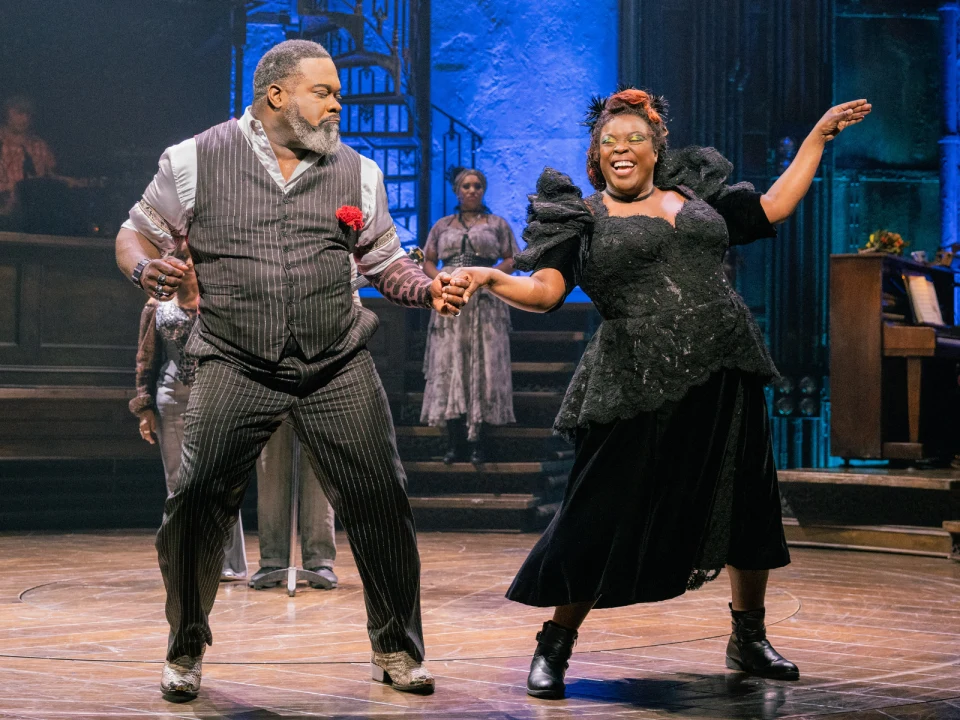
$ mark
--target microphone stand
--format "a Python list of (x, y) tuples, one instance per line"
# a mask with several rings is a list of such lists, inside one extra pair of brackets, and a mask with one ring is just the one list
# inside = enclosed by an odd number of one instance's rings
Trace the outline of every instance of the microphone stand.
[(266, 574), (255, 582), (254, 589), (258, 590), (285, 582), (288, 596), (294, 597), (296, 593), (297, 583), (302, 580), (314, 584), (324, 585), (328, 582), (317, 573), (301, 568), (296, 564), (296, 552), (299, 534), (298, 529), (300, 493), (301, 448), (299, 438), (294, 432), (293, 436), (291, 464), (290, 523), (290, 533), (288, 567), (284, 569), (279, 569)]

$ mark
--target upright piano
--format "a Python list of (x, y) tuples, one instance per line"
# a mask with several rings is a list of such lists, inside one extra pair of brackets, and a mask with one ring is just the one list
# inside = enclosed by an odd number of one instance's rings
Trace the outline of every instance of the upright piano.
[[(958, 284), (954, 271), (947, 267), (929, 266), (885, 253), (831, 255), (830, 261), (830, 342), (831, 454), (844, 458), (912, 460), (952, 456), (960, 451), (960, 333), (955, 312)], [(943, 325), (923, 321), (907, 289), (908, 280), (916, 289), (917, 281), (932, 291), (928, 299), (935, 313), (938, 305)]]

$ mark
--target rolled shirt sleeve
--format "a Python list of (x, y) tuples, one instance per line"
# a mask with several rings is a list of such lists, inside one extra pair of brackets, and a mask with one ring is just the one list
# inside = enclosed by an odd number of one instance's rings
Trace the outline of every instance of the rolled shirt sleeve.
[(158, 170), (142, 197), (130, 210), (129, 217), (122, 226), (137, 231), (151, 242), (164, 254), (172, 253), (175, 249), (179, 238), (187, 236), (192, 219), (195, 202), (197, 177), (197, 155), (195, 139), (191, 138), (166, 149), (160, 159)]
[(397, 260), (406, 256), (403, 250), (393, 221), (389, 213), (389, 205), (381, 171), (374, 161), (361, 156), (361, 172), (362, 210), (364, 221), (364, 226), (360, 233), (354, 254), (359, 274), (367, 276), (379, 275), (391, 264)]

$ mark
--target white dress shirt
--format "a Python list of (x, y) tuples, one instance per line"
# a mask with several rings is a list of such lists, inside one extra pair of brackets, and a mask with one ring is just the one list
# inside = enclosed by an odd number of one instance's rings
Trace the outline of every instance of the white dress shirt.
[[(165, 150), (160, 159), (158, 171), (145, 191), (141, 200), (131, 208), (128, 219), (122, 226), (135, 230), (147, 238), (164, 254), (173, 253), (177, 243), (176, 237), (188, 237), (195, 205), (198, 169), (196, 140), (191, 138)], [(405, 256), (390, 214), (381, 170), (373, 160), (361, 156), (361, 195), (364, 224), (357, 243), (357, 251), (353, 258), (360, 274), (370, 276), (379, 274), (395, 261)], [(298, 165), (289, 179), (284, 179), (277, 158), (260, 122), (253, 117), (249, 106), (237, 124), (261, 163), (284, 193), (293, 188), (305, 171), (319, 160), (319, 155), (310, 151)]]

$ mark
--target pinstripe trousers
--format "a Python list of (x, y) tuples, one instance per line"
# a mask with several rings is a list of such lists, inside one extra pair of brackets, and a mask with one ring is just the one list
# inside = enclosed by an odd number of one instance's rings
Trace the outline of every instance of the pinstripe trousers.
[(268, 369), (223, 356), (201, 358), (186, 413), (184, 443), (179, 488), (166, 500), (164, 520), (157, 537), (157, 551), (167, 593), (166, 614), (171, 629), (167, 660), (184, 655), (196, 656), (213, 640), (208, 620), (217, 592), (225, 538), (234, 524), (257, 457), (283, 418), (288, 416), (308, 452), (324, 491), (346, 531), (364, 588), (368, 633), (375, 652), (405, 651), (419, 661), (424, 655), (420, 609), (420, 565), (413, 518), (406, 492), (406, 478), (397, 452), (395, 434), (386, 395), (367, 350), (362, 349), (333, 364), (310, 364), (298, 351)]

